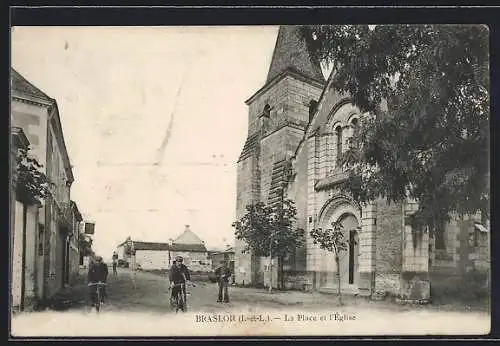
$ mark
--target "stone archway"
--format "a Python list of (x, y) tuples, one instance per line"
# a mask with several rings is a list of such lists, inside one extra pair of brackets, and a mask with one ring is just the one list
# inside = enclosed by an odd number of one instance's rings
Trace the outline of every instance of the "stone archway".
[[(344, 238), (350, 242), (346, 251), (342, 252), (339, 257), (342, 290), (350, 291), (357, 288), (359, 280), (359, 236), (358, 231), (360, 224), (360, 209), (355, 206), (346, 198), (339, 197), (327, 202), (322, 209), (319, 220), (319, 228), (328, 229), (332, 227), (332, 222), (338, 221), (342, 224), (344, 232)], [(334, 253), (322, 250), (319, 288), (329, 289), (337, 286), (336, 267)]]

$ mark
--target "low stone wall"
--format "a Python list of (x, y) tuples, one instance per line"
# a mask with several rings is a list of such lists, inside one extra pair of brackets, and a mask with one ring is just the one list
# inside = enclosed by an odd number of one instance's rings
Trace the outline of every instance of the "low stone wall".
[(312, 291), (313, 287), (315, 272), (311, 271), (284, 271), (284, 279), (285, 289), (295, 290)]
[(375, 273), (375, 293), (392, 296), (396, 296), (399, 294), (400, 286), (400, 273)]
[[(192, 271), (191, 273), (190, 271), (191, 280), (194, 281), (209, 281), (209, 275), (210, 273), (202, 271)], [(161, 276), (168, 277), (169, 274), (169, 270), (164, 269), (160, 269), (156, 270), (154, 269), (152, 270), (141, 270), (141, 271), (150, 273)]]

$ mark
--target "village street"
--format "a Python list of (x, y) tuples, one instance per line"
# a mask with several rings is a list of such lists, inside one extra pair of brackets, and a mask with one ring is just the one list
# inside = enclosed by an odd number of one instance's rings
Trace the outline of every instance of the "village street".
[[(165, 276), (141, 271), (134, 272), (120, 267), (117, 276), (110, 275), (108, 282), (109, 301), (104, 305), (99, 316), (88, 306), (86, 295), (85, 272), (81, 271), (80, 282), (68, 291), (74, 303), (65, 311), (51, 311), (19, 314), (12, 319), (12, 335), (27, 336), (149, 336), (276, 335), (325, 335), (326, 327), (330, 335), (393, 335), (398, 334), (419, 335), (423, 332), (432, 335), (460, 334), (465, 335), (489, 333), (490, 325), (489, 311), (473, 310), (464, 306), (406, 306), (388, 302), (380, 302), (351, 297), (344, 297), (345, 306), (339, 307), (336, 295), (291, 291), (270, 293), (262, 289), (230, 287), (231, 302), (227, 304), (217, 303), (217, 285), (206, 281), (195, 281), (196, 286), (188, 289), (189, 313), (174, 313), (168, 303), (167, 281)], [(243, 322), (238, 320), (242, 315), (255, 318)]]

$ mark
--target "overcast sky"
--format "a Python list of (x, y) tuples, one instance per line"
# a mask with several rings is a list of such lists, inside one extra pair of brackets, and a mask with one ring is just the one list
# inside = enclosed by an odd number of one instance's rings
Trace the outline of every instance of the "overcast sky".
[(57, 100), (66, 143), (75, 178), (71, 193), (85, 218), (96, 223), (94, 241), (96, 253), (109, 257), (115, 246), (130, 235), (134, 239), (148, 241), (166, 241), (179, 235), (187, 224), (210, 246), (221, 246), (225, 237), (232, 244), (234, 235), (231, 225), (235, 216), (236, 186), (236, 161), (246, 138), (247, 128), (247, 107), (243, 102), (264, 84), (279, 27), (249, 27), (158, 27), (154, 28), (42, 27), (17, 27), (12, 30), (12, 64), (15, 69), (44, 92)]

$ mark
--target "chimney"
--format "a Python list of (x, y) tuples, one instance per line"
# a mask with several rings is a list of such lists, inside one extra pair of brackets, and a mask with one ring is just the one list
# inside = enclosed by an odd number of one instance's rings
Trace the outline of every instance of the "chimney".
[(185, 231), (189, 231), (190, 230), (190, 226), (189, 225), (185, 225)]

